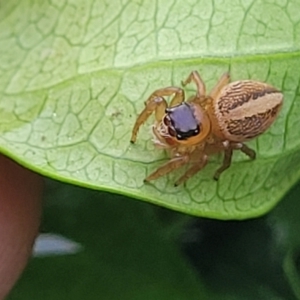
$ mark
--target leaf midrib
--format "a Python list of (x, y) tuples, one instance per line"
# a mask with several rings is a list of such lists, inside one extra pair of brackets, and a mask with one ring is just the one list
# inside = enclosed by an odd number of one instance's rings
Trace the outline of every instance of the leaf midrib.
[[(37, 93), (44, 92), (59, 86), (68, 85), (71, 81), (75, 81), (79, 79), (84, 76), (93, 77), (99, 73), (110, 73), (115, 75), (117, 73), (124, 73), (128, 70), (132, 71), (136, 71), (151, 68), (149, 69), (166, 64), (173, 63), (173, 66), (177, 62), (189, 64), (195, 63), (200, 64), (206, 65), (214, 63), (221, 64), (225, 64), (227, 63), (229, 67), (229, 72), (232, 61), (249, 61), (247, 62), (255, 61), (259, 61), (264, 59), (271, 60), (275, 60), (287, 56), (291, 58), (300, 56), (300, 48), (295, 48), (294, 50), (288, 51), (265, 53), (258, 53), (246, 54), (230, 56), (223, 55), (217, 56), (218, 55), (210, 56), (201, 56), (201, 58), (193, 57), (176, 57), (169, 59), (150, 60), (145, 63), (139, 63), (121, 67), (116, 67), (112, 66), (108, 68), (99, 69), (89, 72), (79, 74), (63, 80), (58, 83), (50, 85), (46, 87), (38, 89), (29, 89), (25, 91), (14, 93), (8, 93), (4, 91), (0, 91), (0, 95), (10, 96), (14, 95), (17, 96), (21, 96), (30, 93)], [(176, 84), (180, 86), (180, 83)]]

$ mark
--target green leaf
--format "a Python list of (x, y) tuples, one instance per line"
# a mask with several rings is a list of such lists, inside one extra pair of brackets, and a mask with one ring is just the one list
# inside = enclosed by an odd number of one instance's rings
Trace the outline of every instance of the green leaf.
[[(65, 4), (59, 1), (0, 1), (0, 151), (27, 167), (50, 177), (87, 187), (119, 193), (194, 215), (225, 219), (240, 219), (258, 216), (270, 210), (299, 178), (300, 173), (299, 134), (299, 122), (300, 31), (299, 14), (300, 4), (297, 0), (282, 4), (278, 1), (232, 1), (220, 2), (198, 1), (122, 1), (112, 0), (108, 2), (80, 0)], [(135, 118), (143, 107), (143, 102), (151, 92), (158, 88), (178, 84), (194, 69), (198, 70), (210, 89), (223, 72), (229, 70), (233, 80), (251, 78), (267, 82), (282, 90), (285, 96), (284, 107), (279, 118), (269, 131), (248, 145), (257, 150), (257, 158), (253, 163), (240, 153), (235, 153), (233, 166), (222, 175), (218, 183), (212, 181), (212, 175), (221, 162), (221, 156), (212, 157), (208, 166), (184, 186), (174, 188), (173, 183), (180, 175), (180, 171), (159, 179), (151, 185), (143, 185), (143, 178), (168, 159), (163, 151), (155, 149), (151, 141), (149, 126), (153, 118), (141, 129), (136, 145), (129, 145), (130, 134)]]

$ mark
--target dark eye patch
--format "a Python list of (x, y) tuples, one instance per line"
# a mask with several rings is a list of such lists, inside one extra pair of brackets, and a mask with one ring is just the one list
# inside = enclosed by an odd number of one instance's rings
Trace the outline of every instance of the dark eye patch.
[(178, 140), (184, 140), (192, 136), (194, 136), (198, 134), (200, 130), (199, 125), (193, 113), (193, 109), (192, 108), (189, 104), (184, 102), (184, 103), (178, 105), (173, 107), (169, 108), (166, 109), (166, 113), (168, 116), (168, 118), (173, 126), (176, 132), (176, 136)]
[(190, 137), (198, 135), (200, 131), (200, 129), (199, 124), (196, 129), (191, 130), (187, 132), (184, 132), (176, 131), (176, 136), (178, 140), (185, 140), (189, 138)]

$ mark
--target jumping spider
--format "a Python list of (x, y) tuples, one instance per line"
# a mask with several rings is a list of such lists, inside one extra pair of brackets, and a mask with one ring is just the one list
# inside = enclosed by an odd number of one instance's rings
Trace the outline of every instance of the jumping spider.
[[(184, 89), (173, 86), (159, 89), (152, 93), (145, 103), (145, 107), (136, 120), (132, 133), (131, 142), (135, 143), (139, 128), (154, 111), (156, 121), (152, 128), (155, 139), (154, 144), (160, 148), (167, 149), (171, 159), (145, 178), (145, 182), (151, 181), (169, 173), (189, 163), (187, 171), (175, 182), (175, 186), (183, 183), (207, 165), (209, 155), (220, 152), (224, 152), (224, 157), (222, 165), (214, 174), (214, 179), (218, 180), (222, 172), (231, 166), (233, 150), (240, 150), (252, 159), (256, 158), (256, 152), (243, 143), (258, 136), (267, 130), (277, 117), (283, 102), (283, 94), (272, 86), (262, 82), (250, 80), (242, 80), (229, 83), (230, 77), (228, 73), (223, 74), (211, 92), (207, 95), (205, 85), (197, 71), (193, 71), (181, 85), (185, 86), (193, 81), (197, 89), (196, 94), (185, 101)], [(163, 97), (174, 95), (169, 105)]]

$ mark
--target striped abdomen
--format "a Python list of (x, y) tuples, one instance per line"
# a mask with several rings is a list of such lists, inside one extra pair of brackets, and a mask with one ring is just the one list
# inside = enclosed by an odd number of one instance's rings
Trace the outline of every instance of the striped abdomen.
[(222, 89), (218, 98), (213, 100), (213, 107), (214, 121), (213, 127), (216, 134), (231, 141), (240, 142), (249, 140), (256, 137), (266, 131), (275, 120), (281, 108), (283, 100), (283, 94), (273, 87), (267, 84), (260, 82), (248, 80), (231, 82)]

